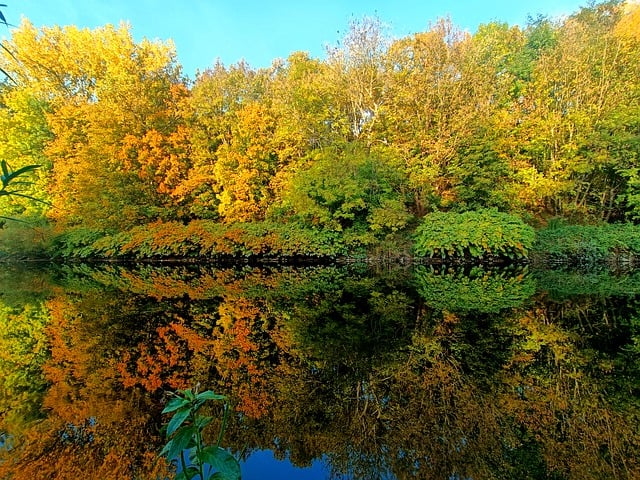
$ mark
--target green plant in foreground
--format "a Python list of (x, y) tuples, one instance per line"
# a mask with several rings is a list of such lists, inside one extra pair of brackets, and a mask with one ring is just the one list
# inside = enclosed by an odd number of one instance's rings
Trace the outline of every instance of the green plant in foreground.
[[(190, 480), (194, 479), (205, 480), (239, 480), (241, 476), (240, 467), (236, 458), (220, 446), (227, 422), (230, 410), (230, 406), (226, 396), (216, 394), (212, 391), (206, 391), (199, 393), (197, 389), (178, 390), (167, 404), (162, 413), (174, 413), (166, 427), (166, 436), (169, 440), (162, 450), (160, 454), (169, 460), (179, 462), (180, 472), (176, 475), (175, 480)], [(223, 414), (222, 423), (215, 445), (206, 445), (203, 438), (203, 429), (212, 422), (213, 417), (203, 415), (198, 412), (208, 400), (223, 401)]]
[[(0, 160), (0, 197), (8, 196), (21, 197), (38, 202), (45, 203), (44, 201), (22, 192), (22, 187), (31, 183), (23, 180), (25, 174), (30, 172), (40, 167), (40, 165), (31, 165), (25, 166), (14, 171), (10, 168), (5, 160)], [(0, 216), (0, 218), (11, 220), (17, 220), (9, 217)]]

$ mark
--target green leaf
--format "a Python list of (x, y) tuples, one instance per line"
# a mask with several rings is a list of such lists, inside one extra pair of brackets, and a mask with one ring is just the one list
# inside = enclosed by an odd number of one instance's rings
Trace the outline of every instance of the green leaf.
[(183, 423), (187, 419), (191, 412), (191, 409), (188, 407), (182, 407), (182, 409), (178, 409), (174, 415), (171, 419), (167, 427), (167, 436), (170, 437)]
[(198, 468), (194, 466), (189, 466), (184, 470), (183, 470), (174, 477), (174, 480), (190, 480), (194, 478), (199, 472)]
[(191, 389), (187, 389), (183, 391), (182, 392), (186, 398), (190, 401), (194, 401), (195, 400), (195, 396), (192, 390)]
[(161, 451), (160, 455), (172, 460), (178, 457), (182, 451), (194, 445), (193, 437), (195, 436), (196, 431), (196, 427), (186, 427), (186, 428), (179, 430), (172, 440), (167, 443)]
[(174, 397), (168, 402), (166, 406), (163, 410), (162, 413), (169, 413), (179, 409), (188, 405), (189, 405), (189, 401), (183, 398), (179, 397)]
[(210, 390), (198, 394), (196, 398), (199, 400), (217, 400), (222, 401), (226, 400), (226, 396), (217, 394)]
[(10, 173), (9, 178), (10, 176), (10, 180), (30, 171), (36, 170), (37, 169), (41, 167), (41, 165), (37, 164), (31, 164), (33, 165), (28, 165), (20, 168)]
[(198, 456), (198, 459), (201, 463), (210, 465), (218, 472), (211, 478), (215, 479), (226, 480), (240, 480), (241, 476), (240, 466), (236, 458), (229, 452), (221, 447), (213, 446), (208, 446), (203, 449)]
[(204, 416), (198, 415), (196, 418), (194, 424), (195, 422), (196, 427), (200, 429), (204, 429), (213, 419), (213, 417), (208, 416)]
[(1, 163), (3, 173), (1, 179), (3, 187), (7, 187), (11, 181), (23, 174), (36, 169), (42, 165), (30, 165), (22, 167), (15, 171), (10, 171), (4, 159)]

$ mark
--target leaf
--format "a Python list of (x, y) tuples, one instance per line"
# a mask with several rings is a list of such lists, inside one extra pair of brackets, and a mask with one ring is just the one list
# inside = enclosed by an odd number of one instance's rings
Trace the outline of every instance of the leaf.
[(35, 164), (31, 164), (33, 165), (29, 165), (19, 168), (19, 169), (12, 172), (9, 176), (9, 180), (11, 180), (25, 173), (36, 169), (41, 167), (43, 165)]
[(195, 396), (192, 390), (190, 389), (186, 389), (182, 391), (182, 392), (186, 398), (190, 401), (194, 401), (195, 400)]
[(240, 466), (236, 458), (229, 452), (221, 447), (213, 446), (208, 446), (203, 449), (198, 456), (198, 459), (201, 463), (210, 465), (218, 472), (211, 478), (215, 479), (228, 480), (240, 480), (241, 476)]
[(194, 423), (198, 429), (203, 429), (209, 424), (210, 424), (213, 419), (213, 417), (207, 416), (202, 416), (198, 415), (196, 418)]
[(10, 171), (4, 159), (1, 163), (2, 169), (2, 174), (1, 178), (3, 187), (8, 186), (11, 181), (23, 174), (36, 169), (42, 165), (30, 165), (22, 167), (15, 171)]
[(174, 397), (168, 402), (166, 406), (163, 410), (162, 413), (169, 413), (179, 409), (188, 405), (189, 405), (189, 401), (183, 398), (179, 397)]
[(191, 413), (191, 409), (187, 407), (182, 407), (182, 409), (178, 409), (174, 415), (171, 419), (167, 427), (167, 436), (170, 437), (183, 423), (188, 417)]
[(199, 472), (198, 468), (194, 466), (190, 465), (192, 466), (188, 466), (185, 470), (183, 470), (174, 477), (174, 480), (190, 480), (194, 478)]
[(161, 451), (160, 455), (172, 460), (178, 457), (182, 451), (188, 448), (192, 445), (194, 435), (196, 431), (195, 427), (190, 427), (179, 430), (175, 437), (166, 444)]
[(217, 394), (210, 390), (198, 394), (196, 398), (199, 400), (218, 400), (222, 401), (226, 400), (226, 396)]

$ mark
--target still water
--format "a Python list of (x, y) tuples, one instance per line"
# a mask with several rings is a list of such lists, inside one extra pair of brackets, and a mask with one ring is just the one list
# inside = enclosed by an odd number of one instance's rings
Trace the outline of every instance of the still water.
[[(164, 444), (162, 408), (173, 390), (198, 386), (229, 396), (234, 409), (222, 443), (240, 458), (244, 480), (256, 479), (631, 479), (640, 477), (640, 273), (536, 271), (525, 268), (498, 269), (408, 268), (374, 270), (363, 265), (293, 268), (223, 268), (189, 265), (73, 266), (32, 268), (5, 266), (0, 270), (0, 479), (146, 479), (167, 478), (157, 454)], [(218, 406), (210, 405), (207, 412), (220, 419)]]

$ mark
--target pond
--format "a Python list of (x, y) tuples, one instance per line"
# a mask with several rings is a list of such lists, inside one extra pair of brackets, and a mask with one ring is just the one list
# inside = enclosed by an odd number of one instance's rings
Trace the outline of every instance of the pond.
[[(628, 479), (640, 477), (640, 273), (540, 271), (522, 267), (499, 269), (438, 267), (372, 268), (366, 265), (226, 268), (186, 264), (156, 265), (79, 264), (62, 266), (3, 266), (0, 275), (0, 478), (109, 478), (153, 479), (167, 476), (157, 455), (165, 441), (160, 428), (168, 419), (160, 413), (174, 390), (199, 386), (228, 396), (234, 408), (222, 444), (240, 458), (244, 479), (287, 478), (314, 479)], [(217, 431), (221, 416), (217, 404), (205, 407), (214, 418), (212, 433)]]

